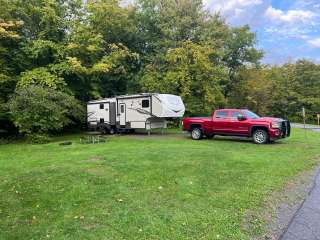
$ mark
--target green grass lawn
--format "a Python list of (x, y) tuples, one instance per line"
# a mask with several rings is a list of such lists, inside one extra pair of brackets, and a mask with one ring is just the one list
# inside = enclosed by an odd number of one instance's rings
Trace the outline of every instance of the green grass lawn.
[[(264, 200), (271, 191), (278, 190), (287, 181), (303, 170), (311, 169), (315, 165), (320, 153), (320, 134), (309, 132), (306, 140), (302, 130), (294, 130), (291, 138), (273, 144), (265, 145), (255, 145), (247, 140), (234, 140), (223, 138), (216, 138), (212, 140), (193, 141), (183, 134), (169, 133), (165, 136), (109, 136), (107, 143), (92, 145), (79, 145), (79, 135), (56, 138), (54, 142), (44, 145), (33, 145), (21, 143), (0, 146), (0, 239), (156, 239), (250, 239), (250, 234), (243, 229), (246, 212), (258, 212)], [(72, 146), (59, 146), (58, 142), (68, 139), (75, 140)], [(254, 227), (260, 232), (261, 219), (254, 219)]]

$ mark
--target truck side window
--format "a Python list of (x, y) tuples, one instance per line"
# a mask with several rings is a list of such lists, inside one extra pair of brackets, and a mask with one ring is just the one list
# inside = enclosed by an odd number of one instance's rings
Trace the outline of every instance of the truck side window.
[(100, 109), (104, 109), (104, 104), (100, 104)]
[(216, 114), (216, 118), (227, 118), (228, 116), (228, 111), (218, 111)]
[(235, 119), (237, 119), (239, 115), (240, 116), (245, 116), (240, 112), (232, 112), (232, 116), (231, 117)]
[(149, 106), (149, 100), (142, 100), (142, 108), (148, 108)]

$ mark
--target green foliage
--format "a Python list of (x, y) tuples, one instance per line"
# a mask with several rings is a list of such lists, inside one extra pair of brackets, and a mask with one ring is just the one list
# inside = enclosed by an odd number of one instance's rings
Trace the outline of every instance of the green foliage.
[(230, 101), (231, 105), (237, 108), (248, 108), (257, 113), (261, 115), (265, 115), (269, 113), (273, 106), (273, 93), (275, 85), (270, 79), (267, 70), (254, 68), (250, 69), (243, 68), (238, 73), (237, 77), (238, 83), (234, 84), (231, 92)]
[[(10, 94), (14, 91), (17, 79), (17, 64), (13, 60), (14, 52), (17, 51), (19, 45), (20, 37), (17, 31), (22, 25), (22, 22), (18, 21), (12, 21), (10, 20), (6, 21), (2, 19), (0, 14), (0, 132), (9, 132), (15, 130), (12, 125), (9, 119), (8, 111), (6, 106), (6, 102), (8, 101)], [(7, 6), (4, 3), (3, 6)]]
[(58, 42), (63, 40), (66, 34), (66, 30), (68, 27), (68, 18), (70, 13), (68, 13), (68, 8), (70, 8), (70, 4), (77, 1), (70, 0), (66, 1), (62, 0), (31, 0), (27, 1), (21, 0), (12, 0), (7, 6), (6, 12), (11, 18), (18, 19), (24, 23), (23, 29), (21, 29), (20, 34), (25, 38), (31, 40), (35, 40), (40, 39), (54, 41)]
[(38, 134), (40, 133), (30, 133), (32, 134), (27, 134), (25, 135), (27, 142), (34, 144), (44, 144), (50, 142), (50, 137), (46, 134), (42, 133)]
[[(83, 107), (73, 96), (48, 88), (30, 85), (30, 86), (16, 90), (9, 102), (8, 105), (13, 122), (18, 127), (20, 132), (26, 134), (27, 136), (38, 135), (46, 135), (54, 131), (57, 131), (77, 121), (80, 122), (84, 119), (84, 111)], [(35, 139), (42, 139), (36, 136)]]
[(188, 113), (205, 113), (210, 112), (212, 108), (221, 106), (224, 101), (219, 82), (226, 77), (226, 70), (223, 65), (216, 62), (213, 64), (215, 53), (214, 49), (207, 46), (202, 46), (188, 41), (183, 43), (180, 48), (170, 49), (164, 58), (164, 64), (161, 66), (162, 72), (161, 76), (156, 73), (161, 71), (157, 69), (153, 69), (151, 64), (149, 67), (141, 81), (144, 90), (149, 91), (169, 93), (181, 95), (185, 103)]
[(229, 79), (223, 83), (224, 95), (228, 96), (234, 84), (236, 84), (237, 80), (236, 76), (237, 72), (242, 66), (246, 65), (253, 66), (257, 66), (259, 62), (263, 55), (263, 52), (258, 50), (255, 48), (256, 38), (255, 34), (251, 32), (249, 26), (246, 26), (238, 28), (232, 28), (229, 32), (229, 36), (226, 40), (226, 48), (223, 59), (229, 69)]
[(21, 78), (17, 84), (17, 88), (23, 88), (27, 87), (31, 85), (40, 85), (44, 87), (48, 87), (52, 89), (63, 90), (66, 84), (63, 78), (57, 76), (49, 72), (48, 72), (46, 68), (41, 67), (39, 68), (34, 68), (33, 70), (22, 73), (21, 74)]
[(201, 0), (139, 0), (124, 6), (120, 0), (109, 0), (85, 1), (79, 0), (32, 0), (28, 1), (18, 0), (0, 0), (0, 126), (8, 131), (8, 110), (5, 106), (14, 91), (33, 85), (37, 85), (73, 95), (77, 99), (83, 102), (93, 99), (135, 92), (147, 91), (171, 93), (181, 95), (186, 103), (188, 114), (208, 114), (215, 108), (226, 106), (247, 106), (262, 114), (271, 114), (298, 119), (301, 106), (305, 106), (308, 111), (319, 111), (319, 65), (302, 60), (294, 64), (271, 67), (259, 64), (264, 53), (257, 49), (255, 35), (248, 26), (236, 27), (229, 26), (220, 15), (205, 11)]
[(126, 8), (120, 6), (120, 1), (116, 0), (99, 0), (95, 1), (88, 1), (86, 8), (88, 15), (87, 19), (87, 24), (97, 33), (101, 34), (104, 41), (110, 44), (117, 43), (121, 43), (127, 46), (136, 47), (132, 45), (135, 41), (135, 35), (138, 26), (135, 24), (134, 19), (131, 14), (134, 9)]
[(302, 107), (305, 107), (311, 122), (316, 120), (315, 113), (320, 112), (320, 103), (319, 99), (320, 91), (320, 66), (305, 60), (301, 60), (293, 64), (286, 64), (282, 66), (278, 66), (258, 68), (249, 68), (240, 70), (235, 78), (239, 81), (233, 87), (229, 99), (231, 104), (236, 107), (247, 107), (263, 115), (271, 114), (277, 116), (288, 118), (295, 121), (301, 121), (302, 117), (301, 115)]

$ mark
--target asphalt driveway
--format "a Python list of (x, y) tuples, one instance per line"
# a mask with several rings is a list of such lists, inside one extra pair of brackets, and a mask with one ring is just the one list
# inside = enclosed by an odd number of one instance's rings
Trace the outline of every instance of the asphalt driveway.
[[(320, 168), (319, 168), (316, 175), (313, 186), (310, 191), (307, 197), (303, 202), (291, 220), (287, 228), (279, 239), (284, 240), (320, 240)], [(306, 128), (320, 133), (320, 127), (318, 126), (306, 125)], [(301, 128), (305, 127), (301, 124), (292, 124), (293, 127)], [(320, 148), (319, 151), (320, 154)]]

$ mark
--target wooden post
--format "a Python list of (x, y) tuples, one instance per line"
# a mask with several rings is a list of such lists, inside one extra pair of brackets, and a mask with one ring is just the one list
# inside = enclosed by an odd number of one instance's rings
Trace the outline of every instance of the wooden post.
[(303, 106), (302, 109), (303, 120), (305, 135), (305, 139), (307, 137), (306, 128), (306, 114), (305, 109)]

